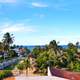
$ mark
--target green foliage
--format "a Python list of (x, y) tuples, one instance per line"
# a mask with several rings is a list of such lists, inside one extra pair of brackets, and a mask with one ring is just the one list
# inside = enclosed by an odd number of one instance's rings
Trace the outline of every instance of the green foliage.
[(73, 61), (75, 62), (71, 62), (68, 66), (68, 69), (72, 71), (79, 72), (80, 72), (80, 61)]
[(1, 58), (0, 56), (0, 61), (1, 63), (4, 59), (3, 55)]
[(30, 67), (30, 61), (27, 59), (29, 58), (25, 59), (23, 63), (24, 67), (24, 69), (28, 69), (26, 68)]
[(8, 57), (10, 58), (17, 57), (18, 56), (16, 52), (13, 50), (9, 50), (8, 53)]
[(9, 48), (14, 49), (17, 47), (14, 43), (14, 45)]
[(52, 50), (51, 48), (48, 52), (46, 51), (45, 51), (41, 53), (39, 53), (39, 55), (36, 60), (37, 64), (37, 66), (40, 70), (44, 71), (45, 68), (47, 71), (47, 66), (51, 66), (52, 67), (58, 64), (57, 60), (57, 56), (56, 55)]
[[(77, 46), (72, 43), (70, 43), (69, 42), (68, 47), (66, 50), (66, 57), (64, 53), (63, 55), (61, 58), (62, 62), (62, 63), (59, 64), (61, 65), (65, 64), (65, 66), (63, 67), (68, 68), (68, 70), (74, 71), (78, 72), (76, 71), (80, 71), (80, 59), (75, 56), (79, 55), (77, 53), (77, 48), (78, 50)], [(64, 55), (65, 59), (63, 59), (63, 57)], [(61, 67), (62, 69), (62, 66)]]
[(24, 59), (26, 60), (23, 60), (23, 62), (18, 64), (17, 67), (19, 70), (28, 69), (26, 68), (30, 67), (30, 61), (28, 59)]
[(4, 51), (9, 51), (10, 47), (10, 46), (13, 42), (13, 37), (14, 39), (13, 34), (11, 34), (7, 32), (7, 33), (4, 34), (2, 42), (3, 44)]
[(2, 42), (0, 42), (0, 51), (4, 50), (4, 47)]
[(0, 71), (0, 79), (6, 78), (7, 77), (12, 76), (12, 72), (9, 70), (3, 70), (5, 71)]
[(63, 55), (57, 59), (58, 61), (58, 66), (61, 68), (67, 68), (68, 63), (66, 54)]
[(33, 50), (32, 52), (36, 59), (39, 55), (40, 52), (41, 54), (41, 47), (40, 46), (36, 46)]
[(58, 66), (59, 60), (58, 62), (58, 57), (59, 49), (56, 41), (54, 39), (53, 42), (52, 40), (48, 46), (47, 44), (44, 48), (38, 47), (37, 47), (33, 49), (33, 53), (36, 57), (36, 61), (38, 69), (43, 72), (45, 73), (45, 69), (47, 72), (47, 66), (53, 67), (54, 65), (54, 67)]
[(71, 43), (70, 44), (69, 42), (67, 51), (68, 57), (70, 61), (75, 59), (75, 54), (77, 53), (77, 49), (75, 45)]
[(7, 33), (4, 34), (3, 39), (4, 37), (3, 41), (5, 45), (9, 45), (13, 43), (13, 34), (11, 34), (7, 32)]
[[(54, 67), (53, 66), (55, 67), (58, 66), (59, 61), (58, 60), (58, 56), (59, 58), (58, 54), (60, 54), (59, 48), (56, 41), (54, 40), (52, 41), (51, 41), (49, 45), (47, 45), (43, 48), (38, 47), (34, 49), (33, 50), (33, 54), (36, 55), (36, 60), (38, 68), (41, 70), (47, 69), (47, 65), (48, 66)], [(43, 49), (44, 49), (44, 50), (43, 51)]]
[(67, 68), (73, 71), (74, 71), (74, 68), (75, 64), (74, 66), (76, 59), (76, 54), (77, 56), (76, 52), (77, 54), (77, 48), (73, 43), (69, 43), (68, 46), (67, 51), (66, 49), (67, 55)]
[[(77, 46), (72, 43), (70, 43), (68, 44), (68, 48), (66, 49), (61, 48), (63, 47), (58, 46), (56, 41), (54, 40), (52, 41), (51, 41), (49, 45), (45, 46), (45, 48), (43, 48), (37, 47), (33, 49), (33, 53), (36, 57), (36, 61), (38, 69), (44, 72), (44, 69), (47, 69), (47, 66), (54, 67), (64, 68), (74, 71), (80, 71), (80, 61), (77, 61), (77, 56), (76, 58), (77, 52), (77, 48), (79, 47), (77, 47), (79, 43), (77, 43)], [(79, 57), (78, 60), (80, 60)]]
[(41, 69), (42, 69), (47, 67), (46, 63), (47, 61), (46, 52), (45, 52), (40, 55), (39, 56), (38, 58), (37, 56), (36, 63), (37, 61), (37, 66)]
[(17, 67), (19, 70), (23, 70), (24, 69), (24, 65), (22, 64), (18, 64)]
[(77, 60), (74, 64), (73, 71), (80, 72), (80, 61), (78, 62)]

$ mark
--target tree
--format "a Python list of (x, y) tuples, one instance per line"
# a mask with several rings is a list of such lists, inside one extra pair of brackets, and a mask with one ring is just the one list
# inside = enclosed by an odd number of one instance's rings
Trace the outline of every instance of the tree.
[(47, 52), (46, 50), (40, 53), (39, 54), (39, 55), (36, 60), (37, 64), (38, 70), (43, 71), (41, 72), (45, 74), (47, 70), (47, 68), (48, 66), (53, 67), (53, 66), (56, 67), (58, 66), (58, 58), (54, 51), (52, 50), (54, 49), (49, 49)]
[(36, 46), (33, 50), (32, 52), (35, 58), (37, 58), (38, 57), (40, 52), (41, 52), (41, 47), (40, 46)]
[(8, 53), (8, 57), (10, 58), (17, 57), (19, 55), (13, 50), (9, 50)]
[(54, 51), (56, 55), (57, 53), (57, 56), (60, 56), (61, 52), (59, 46), (58, 48), (58, 43), (60, 42), (57, 42), (54, 40), (50, 42), (49, 45), (50, 50), (52, 48)]
[(2, 42), (3, 41), (4, 46), (4, 50), (8, 51), (10, 46), (13, 42), (14, 36), (13, 38), (13, 34), (11, 34), (7, 32), (7, 33), (4, 34), (3, 38)]
[(0, 51), (3, 51), (4, 47), (3, 49), (3, 44), (4, 43), (0, 42)]
[(77, 50), (76, 46), (72, 43), (70, 43), (68, 44), (67, 53), (67, 60), (68, 64), (67, 67), (72, 70), (74, 65), (74, 63), (76, 60), (76, 56)]
[(40, 53), (36, 60), (38, 71), (39, 69), (39, 72), (45, 73), (45, 71), (47, 68), (48, 55), (46, 51), (42, 52), (44, 53)]
[(15, 44), (10, 47), (12, 49), (18, 48), (17, 47), (17, 46)]

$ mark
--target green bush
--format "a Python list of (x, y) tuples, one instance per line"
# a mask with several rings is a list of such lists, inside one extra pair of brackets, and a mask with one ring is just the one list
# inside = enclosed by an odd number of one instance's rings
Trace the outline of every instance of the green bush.
[(76, 62), (71, 62), (68, 66), (68, 70), (76, 72), (80, 72), (80, 61), (74, 61)]
[(17, 67), (19, 70), (23, 70), (24, 69), (24, 65), (22, 64), (18, 64)]
[(9, 58), (17, 57), (18, 56), (17, 53), (13, 50), (9, 50), (8, 55)]
[(4, 59), (4, 57), (0, 57), (0, 61), (1, 63)]
[(0, 79), (3, 79), (5, 75), (3, 72), (0, 72)]
[(9, 70), (3, 70), (5, 71), (1, 71), (0, 74), (0, 79), (6, 78), (7, 77), (12, 76), (12, 72)]
[(73, 71), (80, 72), (80, 62), (75, 62), (74, 64)]

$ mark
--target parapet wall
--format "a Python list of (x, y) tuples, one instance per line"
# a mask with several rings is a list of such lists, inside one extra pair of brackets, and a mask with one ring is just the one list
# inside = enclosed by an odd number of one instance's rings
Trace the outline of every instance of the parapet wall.
[(80, 80), (80, 72), (72, 72), (60, 69), (56, 68), (51, 68), (50, 70), (52, 75), (55, 76), (65, 78), (71, 80)]

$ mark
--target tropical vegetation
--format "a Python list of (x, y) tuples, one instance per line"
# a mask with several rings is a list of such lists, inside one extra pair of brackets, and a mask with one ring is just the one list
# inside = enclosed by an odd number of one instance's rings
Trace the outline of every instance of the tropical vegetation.
[(12, 74), (11, 70), (3, 70), (5, 71), (0, 71), (0, 80), (4, 80), (2, 79), (8, 77), (12, 76)]
[[(7, 32), (7, 33), (4, 34), (3, 38), (0, 43), (0, 62), (1, 62), (6, 59), (10, 59), (16, 57), (18, 57), (18, 54), (14, 49), (18, 47), (14, 44), (13, 46), (14, 38), (13, 34), (11, 34)], [(26, 56), (30, 53), (30, 50), (27, 48), (23, 48), (25, 49), (22, 51), (25, 57)], [(20, 47), (19, 45), (18, 50), (19, 48), (22, 49), (21, 45)]]
[[(80, 51), (79, 42), (76, 42), (76, 44), (70, 43), (68, 44), (66, 48), (64, 48), (58, 44), (60, 43), (55, 41), (57, 40), (52, 40), (48, 45), (40, 46), (35, 46), (35, 47), (32, 51), (31, 53), (30, 50), (27, 48), (25, 48), (24, 53), (26, 52), (25, 57), (26, 58), (22, 60), (22, 63), (18, 63), (17, 67), (16, 65), (17, 69), (22, 70), (26, 70), (26, 75), (29, 67), (30, 68), (31, 65), (30, 62), (29, 58), (30, 52), (35, 60), (35, 63), (37, 64), (35, 64), (37, 72), (40, 73), (47, 74), (47, 67), (49, 66), (51, 68), (59, 68), (71, 71), (80, 72)], [(5, 34), (4, 35), (2, 41), (1, 43), (0, 41), (0, 51), (6, 52), (8, 54), (7, 57), (7, 58), (11, 58), (18, 57), (18, 56), (15, 51), (12, 50), (15, 49), (17, 46), (18, 48), (23, 50), (22, 47), (21, 45), (21, 47), (14, 45), (12, 46), (13, 41), (14, 43), (14, 39), (13, 34), (7, 33)], [(0, 56), (0, 60), (3, 60), (4, 58), (4, 56), (2, 56), (1, 58)], [(1, 75), (2, 77), (2, 74)]]
[(73, 43), (69, 43), (67, 48), (63, 48), (59, 45), (57, 44), (60, 42), (57, 42), (54, 40), (50, 42), (49, 45), (47, 45), (42, 48), (39, 46), (34, 48), (32, 53), (33, 53), (36, 58), (37, 68), (38, 66), (38, 71), (45, 73), (47, 72), (47, 67), (50, 66), (50, 69), (52, 67), (64, 69), (72, 71), (80, 72), (80, 57), (79, 56), (80, 54), (78, 54), (78, 49), (80, 49), (78, 43), (77, 43), (74, 45)]
[(23, 60), (17, 65), (17, 69), (20, 70), (21, 73), (24, 69), (26, 72), (26, 76), (28, 73), (28, 69), (30, 66), (30, 62), (28, 58), (27, 58)]

